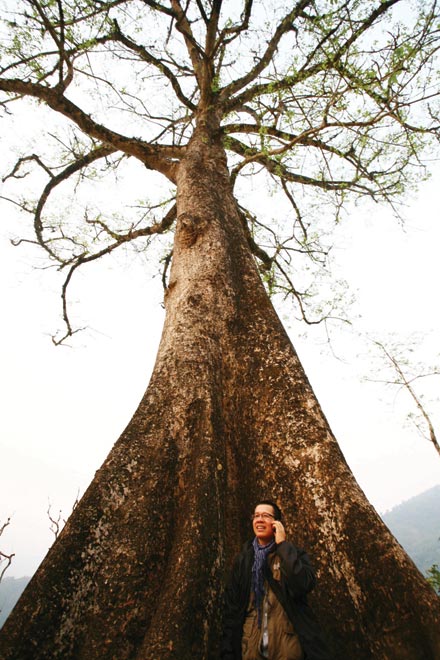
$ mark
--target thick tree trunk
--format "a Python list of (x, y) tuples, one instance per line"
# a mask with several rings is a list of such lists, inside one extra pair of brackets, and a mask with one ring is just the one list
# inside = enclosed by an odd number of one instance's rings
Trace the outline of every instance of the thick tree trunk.
[(440, 601), (377, 516), (356, 483), (327, 424), (291, 344), (260, 282), (231, 191), (223, 150), (202, 132), (196, 133), (178, 172), (178, 218), (172, 267), (166, 300), (167, 316), (153, 376), (141, 404), (6, 623), (0, 639), (1, 658), (20, 660), (49, 658), (82, 659), (188, 660), (217, 658), (222, 586), (233, 555), (251, 532), (248, 515), (258, 497), (274, 497), (285, 511), (289, 536), (310, 552), (319, 570), (319, 585), (312, 599), (338, 659), (429, 660), (440, 659)]

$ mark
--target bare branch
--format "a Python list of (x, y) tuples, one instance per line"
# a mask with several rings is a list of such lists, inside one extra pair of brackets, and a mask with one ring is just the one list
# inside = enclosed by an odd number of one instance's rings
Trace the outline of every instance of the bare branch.
[(360, 193), (374, 197), (374, 191), (365, 185), (360, 183), (357, 175), (353, 179), (329, 180), (321, 180), (292, 172), (281, 162), (270, 156), (282, 153), (287, 149), (273, 150), (267, 154), (253, 147), (249, 147), (236, 139), (229, 137), (227, 144), (228, 148), (238, 154), (244, 157), (242, 161), (233, 169), (231, 177), (234, 180), (239, 172), (247, 165), (254, 162), (260, 162), (270, 173), (287, 181), (313, 186), (327, 190), (354, 190)]
[[(66, 523), (67, 519), (62, 517), (62, 510), (60, 509), (56, 518), (52, 513), (52, 506), (49, 499), (48, 501), (48, 508), (46, 512), (50, 522), (50, 530), (54, 535), (56, 540), (62, 528)], [(72, 513), (79, 502), (79, 489), (72, 507)]]
[(216, 37), (222, 4), (223, 4), (223, 0), (213, 0), (212, 4), (211, 13), (209, 19), (204, 12), (200, 2), (197, 3), (207, 26), (205, 45), (205, 52), (208, 58), (212, 58), (215, 50)]
[[(0, 571), (0, 583), (6, 571), (12, 563), (12, 560), (16, 553), (7, 554), (1, 551), (0, 552), (0, 567), (3, 562), (6, 562), (4, 567)], [(0, 538), (10, 523), (10, 516), (0, 527)]]
[(50, 523), (50, 530), (54, 535), (56, 540), (59, 534), (61, 526), (65, 524), (66, 520), (62, 518), (62, 510), (60, 509), (56, 518), (53, 515), (51, 510), (52, 506), (49, 500), (48, 504), (47, 515), (49, 519)]
[[(240, 34), (248, 29), (252, 11), (253, 0), (245, 0), (245, 5), (244, 10), (241, 17), (242, 22), (238, 25), (224, 28), (221, 32), (218, 38), (217, 43), (215, 47), (215, 53), (220, 47), (225, 46), (230, 43), (240, 35)], [(226, 38), (228, 34), (230, 38)]]
[(36, 208), (34, 218), (34, 227), (37, 240), (41, 247), (47, 251), (49, 255), (57, 261), (60, 261), (59, 255), (53, 251), (43, 235), (43, 224), (41, 218), (44, 207), (50, 196), (57, 186), (66, 181), (73, 175), (97, 160), (113, 154), (115, 150), (110, 147), (100, 146), (79, 158), (57, 175), (53, 175), (52, 171), (44, 164), (38, 156), (34, 154), (30, 156), (19, 159), (11, 173), (6, 176), (4, 180), (10, 177), (18, 178), (26, 176), (27, 173), (20, 175), (18, 173), (20, 168), (23, 163), (33, 160), (49, 174), (50, 180), (44, 189), (41, 195)]
[(395, 379), (392, 381), (388, 380), (383, 382), (390, 384), (396, 385), (404, 389), (410, 396), (413, 401), (427, 428), (428, 433), (422, 431), (420, 424), (415, 422), (416, 426), (425, 438), (429, 440), (433, 445), (440, 457), (440, 445), (430, 416), (422, 402), (421, 398), (417, 395), (412, 385), (415, 380), (428, 375), (439, 375), (438, 371), (434, 370), (427, 374), (420, 374), (411, 378), (406, 375), (403, 367), (398, 358), (381, 342), (377, 340), (373, 340), (373, 342), (385, 356), (395, 375)]
[[(395, 4), (401, 0), (385, 0), (377, 7), (345, 41), (338, 46), (335, 53), (331, 55), (324, 51), (320, 55), (320, 59), (312, 65), (314, 58), (321, 50), (324, 44), (335, 32), (334, 27), (324, 35), (321, 41), (312, 53), (310, 53), (304, 64), (297, 72), (266, 83), (259, 83), (247, 89), (238, 96), (234, 96), (235, 93), (257, 78), (258, 73), (264, 69), (270, 61), (266, 57), (267, 51), (253, 70), (257, 72), (253, 75), (249, 74), (225, 87), (220, 96), (225, 105), (226, 112), (236, 110), (255, 98), (268, 93), (275, 93), (282, 90), (289, 89), (322, 71), (326, 71), (340, 63), (341, 59), (349, 49), (371, 26), (379, 17), (383, 15)], [(296, 9), (283, 20), (278, 28), (281, 36), (289, 31), (291, 23), (299, 14)], [(288, 17), (294, 15), (289, 24)], [(303, 2), (304, 6), (312, 3)]]
[(121, 43), (133, 52), (137, 53), (143, 60), (153, 65), (162, 73), (163, 73), (170, 82), (177, 97), (187, 107), (191, 110), (194, 111), (196, 107), (184, 94), (176, 77), (169, 68), (165, 65), (163, 60), (155, 57), (145, 49), (145, 47), (138, 44), (127, 36), (123, 34), (116, 20), (114, 22), (115, 30), (113, 34), (99, 40), (100, 42), (104, 43), (108, 41), (116, 41)]
[(119, 150), (138, 159), (151, 169), (156, 169), (173, 181), (175, 180), (175, 163), (172, 159), (181, 158), (185, 151), (185, 147), (181, 147), (161, 145), (152, 145), (135, 138), (128, 138), (99, 124), (67, 98), (59, 94), (57, 90), (35, 83), (23, 81), (18, 79), (2, 79), (0, 83), (0, 90), (10, 93), (34, 97), (44, 101), (49, 107), (65, 116), (76, 124), (88, 135), (100, 141), (113, 146), (114, 150)]
[(250, 213), (245, 209), (241, 209), (240, 217), (242, 221), (242, 225), (245, 230), (248, 243), (251, 250), (254, 255), (260, 260), (263, 265), (264, 269), (268, 271), (272, 268), (273, 263), (273, 259), (268, 255), (266, 251), (261, 248), (255, 241), (250, 231), (248, 221), (250, 219)]
[(168, 290), (167, 274), (171, 261), (173, 253), (172, 249), (164, 258), (162, 261), (163, 261), (162, 277), (161, 276), (163, 288), (165, 292)]
[(101, 250), (93, 254), (84, 253), (74, 258), (75, 262), (70, 267), (62, 287), (62, 296), (63, 318), (66, 328), (66, 333), (59, 339), (53, 336), (52, 340), (55, 345), (59, 345), (79, 330), (73, 330), (70, 321), (68, 310), (67, 292), (72, 277), (76, 270), (84, 264), (89, 263), (109, 254), (121, 246), (142, 237), (151, 236), (155, 234), (161, 234), (168, 230), (176, 219), (176, 205), (173, 205), (166, 214), (162, 220), (147, 227), (135, 230), (131, 230), (124, 234), (119, 234), (110, 230), (101, 221), (99, 225), (106, 229), (107, 233), (112, 236), (113, 242)]
[(9, 174), (5, 175), (2, 180), (3, 183), (7, 181), (10, 178), (14, 178), (18, 179), (27, 177), (29, 172), (24, 172), (23, 174), (19, 174), (21, 167), (24, 163), (34, 161), (52, 178), (53, 176), (52, 172), (42, 161), (37, 154), (33, 154), (28, 156), (22, 157), (17, 161), (14, 167)]
[[(305, 8), (312, 3), (312, 0), (299, 0), (293, 10), (292, 10), (285, 16), (276, 29), (274, 34), (270, 40), (264, 53), (254, 67), (246, 74), (240, 78), (226, 86), (221, 92), (220, 97), (220, 102), (224, 102), (227, 99), (231, 98), (236, 92), (245, 87), (251, 82), (256, 79), (261, 72), (266, 68), (271, 61), (281, 39), (286, 33), (290, 31), (295, 20)], [(245, 103), (245, 100), (236, 104), (231, 100), (227, 105), (230, 111), (231, 110)], [(252, 94), (249, 98), (253, 98)]]
[[(160, 3), (156, 2), (153, 0), (142, 0), (142, 2), (153, 9), (155, 9), (162, 13), (163, 13), (173, 18), (177, 17), (176, 16), (175, 11), (171, 9), (160, 4)], [(126, 0), (123, 1), (126, 2)]]
[(205, 55), (204, 51), (194, 38), (191, 27), (185, 12), (182, 8), (180, 0), (171, 0), (172, 9), (176, 18), (176, 28), (183, 35), (187, 49), (189, 55), (200, 87), (202, 90), (203, 84), (202, 65)]

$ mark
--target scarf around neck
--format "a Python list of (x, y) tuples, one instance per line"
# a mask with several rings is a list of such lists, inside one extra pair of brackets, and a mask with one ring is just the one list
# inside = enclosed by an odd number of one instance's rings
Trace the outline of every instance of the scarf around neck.
[(265, 591), (264, 588), (264, 568), (267, 563), (267, 556), (273, 551), (276, 546), (275, 540), (264, 546), (259, 544), (257, 538), (255, 537), (252, 544), (254, 549), (254, 561), (252, 569), (252, 590), (255, 595), (255, 605), (258, 615), (258, 627), (261, 628), (261, 607), (263, 600)]

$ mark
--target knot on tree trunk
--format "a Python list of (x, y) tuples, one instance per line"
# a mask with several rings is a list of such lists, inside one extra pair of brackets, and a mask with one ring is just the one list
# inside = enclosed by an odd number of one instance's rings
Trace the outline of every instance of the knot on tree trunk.
[(188, 248), (195, 244), (198, 238), (204, 231), (208, 223), (206, 219), (201, 217), (184, 212), (178, 216), (179, 229), (178, 234), (178, 239), (182, 247), (186, 247)]

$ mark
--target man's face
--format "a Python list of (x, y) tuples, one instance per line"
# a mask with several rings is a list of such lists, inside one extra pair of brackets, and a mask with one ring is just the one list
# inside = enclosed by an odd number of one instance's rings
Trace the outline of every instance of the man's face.
[(274, 539), (273, 523), (275, 519), (273, 506), (265, 504), (260, 504), (256, 506), (253, 517), (253, 529), (258, 542), (261, 545), (266, 545)]

